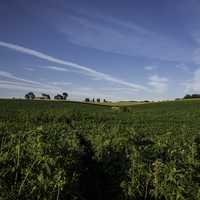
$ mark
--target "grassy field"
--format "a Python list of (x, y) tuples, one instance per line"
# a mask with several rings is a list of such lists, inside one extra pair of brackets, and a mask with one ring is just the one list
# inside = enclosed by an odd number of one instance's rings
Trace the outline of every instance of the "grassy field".
[(139, 200), (147, 199), (154, 200), (200, 200), (200, 100), (175, 101), (116, 107), (72, 102), (10, 100), (0, 100), (0, 199), (44, 199), (95, 200), (107, 199)]

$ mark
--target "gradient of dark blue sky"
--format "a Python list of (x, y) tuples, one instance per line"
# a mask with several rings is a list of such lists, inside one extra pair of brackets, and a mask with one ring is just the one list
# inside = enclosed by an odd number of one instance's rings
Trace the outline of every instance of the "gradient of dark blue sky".
[[(0, 97), (23, 96), (26, 91), (33, 91), (37, 93), (46, 92), (53, 94), (63, 91), (67, 91), (72, 99), (78, 99), (86, 97), (100, 97), (114, 100), (143, 99), (166, 99), (183, 96), (187, 92), (200, 92), (200, 25), (198, 21), (200, 17), (200, 2), (196, 0), (127, 0), (123, 1), (105, 0), (98, 1), (80, 0), (48, 0), (44, 1), (40, 0), (0, 0), (0, 93)], [(57, 62), (40, 55), (40, 53), (56, 58), (66, 63)], [(37, 55), (31, 54), (30, 50), (37, 50)], [(21, 52), (20, 47), (26, 48)]]

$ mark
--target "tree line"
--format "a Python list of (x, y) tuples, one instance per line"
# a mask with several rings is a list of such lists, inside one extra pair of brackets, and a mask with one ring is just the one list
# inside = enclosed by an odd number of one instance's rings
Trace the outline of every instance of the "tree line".
[(193, 94), (189, 95), (191, 94), (186, 94), (184, 97), (184, 99), (191, 99), (196, 98), (200, 98), (200, 94)]
[[(99, 99), (98, 97), (95, 101), (95, 98), (91, 99), (89, 98), (85, 98), (85, 102), (95, 102), (100, 103), (101, 101), (100, 97)], [(106, 103), (108, 101), (105, 99), (103, 99), (103, 102)]]
[[(37, 97), (33, 92), (28, 92), (30, 93), (25, 94), (25, 99), (29, 100), (40, 99), (45, 99), (50, 100), (51, 98), (49, 94), (43, 93), (42, 92), (41, 97)], [(64, 92), (62, 94), (58, 94), (54, 96), (54, 99), (59, 100), (67, 100), (68, 96), (69, 96), (68, 93)]]
[[(27, 92), (29, 93), (25, 94), (25, 96), (24, 96), (26, 100), (51, 100), (51, 96), (49, 94), (43, 93), (42, 92), (41, 96), (37, 96), (32, 92)], [(69, 96), (68, 93), (64, 92), (62, 94), (58, 94), (53, 97), (52, 99), (59, 100), (67, 100), (68, 96)], [(85, 98), (85, 100), (83, 101), (88, 102), (95, 102), (99, 103), (102, 102), (106, 103), (107, 101), (106, 99), (102, 99), (102, 101), (100, 98), (94, 99), (96, 98), (89, 99), (91, 98)]]

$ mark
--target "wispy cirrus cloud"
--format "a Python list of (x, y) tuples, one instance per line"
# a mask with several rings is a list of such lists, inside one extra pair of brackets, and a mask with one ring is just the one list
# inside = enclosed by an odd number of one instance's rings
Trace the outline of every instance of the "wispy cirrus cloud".
[(19, 81), (31, 84), (39, 84), (40, 86), (40, 83), (35, 81), (30, 80), (19, 77), (16, 76), (9, 72), (0, 70), (0, 77), (2, 77), (10, 79)]
[(153, 59), (165, 61), (175, 61), (182, 62), (191, 61), (193, 47), (188, 44), (184, 45), (184, 49), (181, 39), (174, 37), (156, 29), (155, 30), (149, 26), (140, 23), (140, 20), (132, 18), (126, 19), (120, 16), (112, 15), (107, 12), (101, 11), (86, 4), (84, 4), (80, 7), (70, 4), (66, 6), (64, 2), (60, 2), (56, 4), (51, 2), (47, 5), (43, 2), (39, 2), (39, 6), (45, 8), (45, 14), (41, 16), (41, 15), (38, 11), (38, 4), (31, 2), (31, 6), (25, 6), (25, 9), (34, 16), (43, 21), (54, 28), (54, 30), (64, 35), (67, 41), (80, 46), (96, 49), (101, 51), (114, 53), (131, 56), (141, 56), (148, 59)]
[(141, 56), (150, 59), (154, 59), (166, 61), (187, 61), (191, 60), (192, 53), (191, 47), (182, 48), (182, 43), (170, 37), (149, 30), (137, 25), (132, 22), (125, 22), (121, 20), (112, 18), (108, 16), (104, 17), (96, 15), (87, 14), (81, 15), (75, 13), (74, 15), (68, 17), (67, 20), (69, 26), (65, 26), (65, 24), (56, 25), (57, 30), (63, 34), (65, 34), (68, 41), (72, 43), (77, 45), (96, 49), (108, 52), (116, 53), (124, 55), (133, 56)]
[(157, 69), (157, 67), (155, 66), (147, 65), (149, 66), (146, 66), (143, 68), (147, 71), (151, 71)]
[(163, 94), (167, 91), (168, 87), (168, 79), (165, 77), (161, 77), (157, 75), (153, 75), (149, 77), (149, 81), (148, 84), (154, 88), (154, 92), (156, 92), (158, 94)]
[(53, 93), (62, 92), (63, 90), (62, 88), (51, 84), (42, 83), (40, 82), (27, 79), (16, 76), (9, 72), (0, 70), (0, 86), (1, 88), (14, 89), (14, 90), (17, 89), (28, 91), (33, 90), (33, 91), (44, 92), (48, 92)]
[(180, 64), (178, 64), (175, 66), (176, 68), (181, 70), (185, 72), (190, 72), (190, 69), (186, 64), (182, 63)]
[(189, 80), (183, 83), (182, 85), (185, 86), (185, 92), (200, 92), (200, 68), (199, 68), (193, 72), (193, 77)]
[(38, 85), (28, 84), (16, 81), (6, 81), (0, 80), (0, 88), (7, 89), (16, 90), (20, 90), (28, 92), (28, 91), (39, 92), (47, 92), (51, 94), (52, 94), (56, 93), (60, 91), (60, 92), (63, 90), (59, 90), (48, 86), (49, 87), (45, 86), (41, 87), (41, 86), (39, 87)]
[(136, 90), (140, 91), (141, 90), (148, 91), (150, 90), (146, 87), (141, 85), (128, 82), (114, 77), (108, 74), (103, 73), (92, 69), (88, 67), (71, 62), (56, 58), (43, 53), (38, 51), (14, 44), (1, 41), (0, 42), (0, 46), (3, 47), (14, 50), (21, 53), (29, 55), (45, 60), (62, 65), (73, 68), (77, 70), (81, 71), (86, 75), (90, 77), (96, 78), (98, 80), (105, 80), (110, 82), (115, 83), (129, 87), (133, 88)]
[(69, 70), (65, 68), (56, 66), (43, 66), (39, 68), (54, 70), (55, 71), (68, 72), (69, 72)]
[(198, 31), (193, 31), (191, 35), (192, 35), (193, 40), (195, 41), (196, 45), (197, 46), (193, 52), (193, 54), (192, 59), (195, 64), (199, 65), (200, 63), (200, 26)]
[(72, 84), (71, 82), (59, 81), (61, 82), (50, 82), (48, 83), (56, 86), (68, 86)]
[(200, 64), (200, 48), (196, 48), (195, 52), (194, 50), (193, 59), (194, 63), (198, 65)]
[(31, 67), (25, 67), (24, 69), (28, 71), (35, 71), (35, 69)]
[[(193, 46), (188, 43), (183, 43), (183, 40), (175, 35), (168, 35), (165, 30), (156, 29), (162, 24), (156, 24), (152, 25), (148, 23), (140, 23), (144, 21), (134, 17), (129, 17), (129, 18), (118, 16), (113, 13), (113, 15), (107, 10), (101, 10), (95, 7), (91, 4), (84, 3), (79, 6), (76, 6), (80, 4), (70, 4), (65, 5), (64, 1), (57, 3), (51, 2), (47, 5), (43, 2), (38, 3), (30, 2), (28, 6), (22, 5), (29, 13), (51, 26), (56, 31), (66, 36), (66, 40), (76, 45), (92, 48), (106, 52), (114, 53), (131, 56), (140, 56), (147, 58), (168, 61), (175, 61), (182, 62), (191, 61), (192, 56)], [(44, 15), (42, 15), (38, 11), (40, 7), (44, 8)], [(178, 3), (178, 11), (182, 5)], [(188, 5), (183, 7), (188, 9)], [(185, 2), (181, 3), (185, 5)], [(137, 12), (136, 16), (138, 16)]]

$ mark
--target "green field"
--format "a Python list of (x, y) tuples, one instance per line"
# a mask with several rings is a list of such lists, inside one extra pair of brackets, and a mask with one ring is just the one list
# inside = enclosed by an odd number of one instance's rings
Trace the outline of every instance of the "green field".
[(145, 199), (152, 200), (193, 200), (200, 199), (200, 100), (175, 101), (116, 107), (72, 102), (9, 100), (0, 100), (0, 199), (39, 199), (52, 200), (56, 199), (77, 200), (99, 200), (103, 199), (114, 200), (141, 200)]

